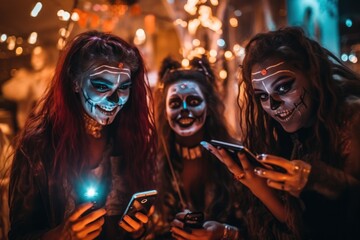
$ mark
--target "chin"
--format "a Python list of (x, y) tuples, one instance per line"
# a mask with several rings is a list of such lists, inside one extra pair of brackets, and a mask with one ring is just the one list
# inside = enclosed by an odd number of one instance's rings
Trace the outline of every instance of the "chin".
[(195, 133), (192, 131), (183, 131), (178, 134), (183, 137), (188, 137), (193, 135)]
[(296, 126), (295, 128), (294, 126), (286, 127), (282, 126), (285, 131), (289, 133), (293, 133), (298, 131), (299, 129), (300, 131), (300, 127)]

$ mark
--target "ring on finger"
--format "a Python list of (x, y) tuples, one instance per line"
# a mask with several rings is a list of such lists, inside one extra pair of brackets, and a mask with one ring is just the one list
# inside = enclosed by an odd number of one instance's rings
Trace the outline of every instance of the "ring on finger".
[(293, 172), (296, 173), (300, 172), (301, 168), (301, 166), (300, 165), (295, 163), (293, 166)]
[(237, 175), (233, 174), (235, 175), (233, 176), (235, 180), (240, 181), (243, 179), (244, 179), (245, 175), (244, 173)]

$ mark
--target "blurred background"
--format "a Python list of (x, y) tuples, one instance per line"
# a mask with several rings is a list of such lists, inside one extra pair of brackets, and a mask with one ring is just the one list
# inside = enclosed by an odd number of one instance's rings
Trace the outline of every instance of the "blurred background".
[(196, 55), (207, 53), (218, 77), (218, 84), (226, 109), (227, 119), (235, 132), (237, 127), (236, 101), (239, 66), (244, 55), (244, 46), (251, 37), (257, 33), (275, 29), (288, 25), (301, 26), (308, 36), (318, 41), (331, 51), (353, 70), (360, 72), (360, 0), (42, 0), (28, 0), (24, 1), (2, 0), (0, 11), (0, 129), (11, 138), (21, 129), (31, 108), (42, 95), (51, 79), (58, 56), (67, 41), (80, 32), (93, 29), (114, 33), (137, 46), (144, 56), (149, 72), (149, 79), (152, 86), (156, 85), (157, 75), (162, 59), (169, 55), (181, 60), (184, 66)]

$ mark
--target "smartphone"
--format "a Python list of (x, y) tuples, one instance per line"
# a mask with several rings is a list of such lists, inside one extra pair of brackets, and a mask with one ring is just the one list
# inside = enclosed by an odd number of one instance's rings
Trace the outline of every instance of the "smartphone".
[(255, 154), (253, 153), (247, 148), (245, 146), (227, 142), (222, 141), (218, 140), (211, 140), (210, 143), (214, 146), (219, 146), (227, 150), (227, 151), (231, 156), (235, 163), (239, 165), (242, 168), (241, 164), (236, 155), (237, 152), (244, 153), (247, 157), (247, 158), (254, 168), (255, 167), (260, 167), (269, 169), (284, 173), (286, 173), (286, 170), (276, 165), (271, 164), (267, 163), (263, 163), (257, 159)]
[(202, 228), (204, 221), (204, 214), (201, 212), (190, 212), (186, 214), (184, 218), (184, 228), (194, 228), (198, 229)]
[(133, 218), (134, 218), (136, 212), (140, 212), (146, 215), (147, 215), (151, 207), (154, 203), (156, 199), (157, 195), (157, 191), (155, 190), (148, 190), (150, 191), (138, 192), (133, 194), (122, 217), (126, 216), (124, 215), (128, 215)]
[(210, 143), (211, 144), (216, 147), (221, 147), (227, 150), (232, 156), (233, 160), (241, 167), (241, 165), (240, 161), (236, 158), (234, 158), (238, 152), (243, 153), (246, 155), (250, 163), (255, 166), (260, 166), (262, 165), (257, 159), (255, 154), (245, 147), (241, 145), (236, 144), (222, 141), (218, 140), (211, 140)]

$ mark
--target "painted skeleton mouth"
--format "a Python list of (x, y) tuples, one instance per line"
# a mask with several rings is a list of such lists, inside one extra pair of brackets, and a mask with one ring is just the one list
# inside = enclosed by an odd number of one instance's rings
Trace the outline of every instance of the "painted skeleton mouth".
[(178, 124), (182, 127), (185, 128), (190, 126), (194, 123), (195, 119), (193, 118), (185, 117), (187, 118), (181, 118), (177, 120)]
[(96, 107), (99, 111), (105, 115), (110, 116), (114, 115), (116, 113), (118, 106), (109, 107), (105, 106), (96, 105)]
[(275, 115), (280, 121), (285, 122), (289, 121), (292, 117), (295, 111), (295, 108), (294, 108), (291, 110), (277, 111), (277, 113)]

